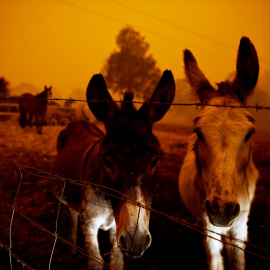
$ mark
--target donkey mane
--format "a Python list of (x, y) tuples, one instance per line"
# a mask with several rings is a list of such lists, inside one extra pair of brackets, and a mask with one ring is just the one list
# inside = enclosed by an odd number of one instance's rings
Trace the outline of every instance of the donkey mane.
[(218, 91), (219, 96), (229, 96), (235, 98), (237, 98), (234, 91), (233, 90), (231, 86), (231, 82), (227, 80), (223, 82), (217, 83), (218, 88), (217, 92)]
[[(134, 93), (130, 91), (126, 91), (124, 95), (124, 99), (121, 105), (119, 114), (116, 116), (119, 126), (124, 126), (124, 132), (118, 133), (116, 129), (108, 129), (107, 135), (105, 136), (101, 145), (101, 154), (110, 154), (107, 152), (105, 153), (108, 144), (110, 144), (110, 153), (116, 154), (120, 152), (125, 153), (129, 153), (134, 152), (139, 149), (142, 150), (148, 149), (158, 154), (161, 154), (160, 145), (156, 137), (152, 132), (151, 126), (143, 119), (144, 115), (144, 112), (135, 108), (133, 103)], [(143, 125), (145, 128), (141, 129)], [(112, 146), (112, 140), (114, 143)]]
[[(147, 123), (143, 121), (140, 116), (140, 112), (135, 109), (132, 103), (126, 103), (124, 110), (120, 112), (122, 116), (119, 120), (119, 125), (124, 126), (124, 132), (119, 133), (116, 129), (108, 130), (107, 135), (105, 136), (101, 145), (101, 154), (105, 153), (106, 149), (110, 148), (110, 152), (116, 154), (120, 152), (134, 152), (137, 150), (143, 150), (148, 149), (158, 154), (161, 154), (160, 145), (156, 137), (152, 132), (151, 127)], [(141, 127), (144, 126), (144, 129)], [(110, 145), (110, 147), (106, 146)]]
[(212, 88), (211, 85), (209, 88), (209, 84), (202, 84), (200, 87), (200, 92), (204, 92), (203, 99), (207, 104), (212, 98), (219, 97), (227, 97), (231, 99), (234, 99), (242, 103), (242, 102), (237, 96), (232, 86), (232, 82), (228, 80), (217, 83), (216, 82), (217, 88), (217, 89)]

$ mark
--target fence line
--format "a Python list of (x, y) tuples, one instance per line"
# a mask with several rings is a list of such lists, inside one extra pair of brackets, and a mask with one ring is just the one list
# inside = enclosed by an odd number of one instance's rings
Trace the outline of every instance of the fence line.
[(263, 110), (270, 110), (270, 106), (260, 106), (260, 105), (256, 103), (256, 105), (240, 105), (212, 104), (196, 102), (194, 103), (165, 103), (167, 102), (161, 103), (157, 102), (145, 101), (135, 101), (113, 100), (88, 100), (76, 99), (68, 98), (70, 99), (60, 98), (36, 98), (16, 97), (10, 96), (12, 97), (0, 97), (0, 100), (37, 100), (58, 101), (64, 101), (75, 102), (96, 103), (122, 103), (143, 104), (153, 104), (161, 106), (159, 105), (184, 106), (193, 106), (200, 107), (207, 106), (214, 107), (237, 108), (256, 109), (256, 111)]
[[(223, 243), (225, 243), (235, 247), (245, 252), (250, 254), (262, 258), (260, 259), (270, 260), (270, 257), (267, 257), (240, 247), (238, 245), (218, 239), (202, 231), (207, 231), (210, 233), (218, 235), (248, 246), (255, 248), (262, 251), (266, 251), (270, 253), (270, 250), (260, 246), (229, 236), (220, 234), (197, 225), (188, 222), (172, 216), (159, 211), (152, 208), (147, 207), (139, 203), (134, 201), (120, 192), (104, 186), (84, 181), (78, 180), (74, 180), (55, 175), (26, 166), (23, 165), (10, 160), (2, 156), (0, 156), (3, 159), (9, 162), (13, 163), (23, 171), (27, 172), (27, 173), (35, 176), (52, 180), (60, 180), (65, 182), (67, 181), (73, 184), (80, 185), (89, 188), (106, 195), (114, 197), (120, 200), (123, 200), (127, 202), (143, 208), (161, 215), (175, 222), (193, 230), (203, 235), (211, 238)], [(115, 193), (118, 193), (121, 197), (115, 195), (104, 191), (103, 189), (106, 189)], [(55, 237), (55, 242), (57, 238), (62, 239), (56, 234), (58, 233), (54, 233), (48, 232)], [(18, 213), (32, 223), (34, 222), (30, 220), (22, 214)], [(42, 228), (42, 226), (37, 223), (38, 228)], [(65, 184), (62, 190), (61, 197), (63, 194)], [(10, 205), (9, 205), (1, 199), (2, 202), (11, 207)], [(37, 171), (35, 173), (30, 171), (31, 170)], [(37, 172), (41, 173), (40, 176)], [(58, 212), (60, 205), (59, 203)], [(47, 232), (49, 230), (45, 229)], [(51, 255), (52, 257), (53, 249)], [(49, 175), (45, 176), (44, 174)]]

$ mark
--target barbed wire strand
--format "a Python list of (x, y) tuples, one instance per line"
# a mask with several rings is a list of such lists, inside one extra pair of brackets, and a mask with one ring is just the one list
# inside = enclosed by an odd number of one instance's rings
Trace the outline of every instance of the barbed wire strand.
[[(266, 257), (261, 255), (247, 250), (229, 242), (226, 242), (216, 238), (210, 235), (205, 234), (200, 231), (195, 229), (197, 231), (205, 236), (209, 237), (222, 243), (230, 245), (239, 249), (245, 252), (265, 260), (270, 260), (270, 258)], [(32, 224), (43, 231), (44, 231), (50, 234), (55, 237), (56, 237), (56, 235), (48, 230), (44, 227), (38, 223), (34, 221), (33, 220), (22, 213), (20, 211), (16, 210), (16, 214), (17, 213)], [(104, 267), (108, 269), (117, 269), (114, 267), (110, 266), (101, 259), (92, 254), (84, 253), (86, 252), (84, 249), (84, 251), (82, 254), (92, 259), (94, 258), (95, 261), (101, 264), (105, 263), (104, 264)], [(80, 251), (82, 250), (65, 239), (59, 236), (58, 237), (58, 238), (70, 246), (74, 248), (76, 248), (76, 250)], [(7, 203), (0, 198), (0, 201), (5, 204), (11, 208), (13, 207)]]
[(220, 45), (229, 49), (234, 49), (234, 46), (230, 45), (227, 44), (210, 37), (198, 32), (192, 30), (173, 22), (171, 22), (167, 20), (144, 11), (133, 7), (124, 3), (120, 3), (119, 1), (111, 0), (107, 0), (112, 2), (131, 10), (144, 15), (145, 16), (149, 17), (157, 21), (159, 21), (166, 24), (170, 26), (172, 26), (183, 31), (194, 35), (198, 37), (214, 43), (218, 45)]
[(161, 106), (165, 106), (169, 105), (174, 106), (189, 106), (204, 107), (210, 106), (210, 107), (241, 108), (252, 109), (256, 109), (256, 111), (263, 110), (270, 110), (270, 106), (262, 106), (257, 103), (255, 104), (257, 105), (236, 105), (216, 104), (202, 103), (198, 102), (192, 103), (165, 103), (167, 102), (161, 103), (157, 102), (145, 101), (135, 101), (113, 100), (88, 100), (76, 99), (68, 98), (70, 99), (62, 98), (38, 98), (14, 97), (10, 96), (12, 97), (0, 97), (0, 100), (37, 100), (58, 101), (65, 101), (74, 102), (95, 103), (122, 103), (143, 104), (151, 104)]
[[(221, 234), (208, 229), (188, 222), (166, 214), (154, 209), (141, 204), (133, 200), (129, 197), (122, 193), (118, 191), (105, 186), (104, 186), (90, 182), (80, 180), (76, 180), (65, 178), (64, 179), (72, 184), (76, 185), (80, 185), (80, 186), (89, 188), (97, 192), (103, 193), (104, 194), (126, 202), (130, 203), (139, 207), (142, 207), (147, 210), (152, 211), (165, 216), (170, 219), (176, 222), (182, 222), (181, 225), (186, 226), (196, 227), (202, 230), (207, 231), (209, 232), (225, 238), (239, 242), (239, 243), (247, 245), (270, 252), (270, 250), (264, 248), (240, 239), (235, 238), (230, 236), (224, 235)], [(48, 172), (40, 171), (33, 168), (26, 166), (25, 167), (21, 167), (21, 169), (29, 174), (31, 174), (35, 176), (44, 178), (52, 180), (59, 180), (63, 178), (63, 177), (52, 174)], [(123, 198), (114, 195), (101, 190), (101, 188), (107, 189), (110, 191), (117, 193), (123, 197)], [(45, 177), (47, 176), (37, 174), (30, 171), (28, 169), (31, 169), (35, 170), (39, 172), (48, 174), (51, 177)], [(14, 162), (12, 161), (8, 160), (10, 161), (8, 162)], [(3, 158), (1, 155), (0, 157)]]
[[(270, 260), (270, 257), (266, 257), (251, 251), (247, 250), (236, 245), (235, 244), (218, 239), (204, 232), (204, 231), (221, 236), (221, 237), (226, 238), (245, 245), (269, 252), (269, 250), (265, 248), (246, 241), (229, 236), (218, 233), (208, 229), (188, 222), (177, 218), (159, 211), (141, 204), (132, 200), (132, 199), (128, 197), (124, 194), (116, 190), (114, 190), (105, 186), (100, 185), (84, 181), (79, 180), (75, 180), (64, 178), (67, 181), (71, 183), (76, 185), (80, 185), (102, 193), (104, 194), (135, 205), (164, 216), (169, 219), (173, 221), (191, 229), (203, 235), (211, 238), (218, 241), (235, 247), (245, 252), (250, 254), (261, 258), (266, 260)], [(57, 179), (59, 180), (63, 178), (44, 171), (42, 172), (47, 174), (55, 177), (45, 177), (48, 179)], [(39, 175), (28, 170), (22, 167), (21, 169), (26, 172), (35, 176), (44, 178), (44, 175)], [(120, 194), (123, 198), (117, 196), (106, 192), (100, 189), (104, 188), (114, 192)], [(95, 188), (91, 187), (92, 184)], [(8, 160), (12, 163), (13, 161)], [(31, 168), (35, 170), (37, 169)]]
[[(168, 218), (182, 225), (187, 227), (190, 226), (194, 231), (196, 227), (204, 231), (209, 231), (207, 232), (212, 233), (234, 241), (266, 251), (270, 253), (270, 250), (267, 249), (243, 240), (235, 238), (231, 236), (221, 234), (203, 227), (198, 225), (196, 225), (169, 215), (154, 209), (141, 204), (133, 200), (129, 197), (122, 193), (116, 190), (110, 188), (106, 186), (101, 185), (90, 182), (80, 180), (76, 180), (65, 178), (64, 179), (72, 184), (76, 185), (80, 185), (80, 186), (89, 188), (93, 190), (115, 198), (132, 204), (150, 211), (155, 212)], [(35, 176), (44, 178), (52, 180), (61, 180), (63, 177), (49, 173), (49, 172), (40, 171), (34, 168), (28, 167), (30, 166), (24, 166), (26, 167), (21, 167), (22, 170), (26, 172)], [(106, 192), (101, 190), (102, 188), (117, 193), (123, 197), (123, 198), (117, 196)], [(50, 175), (50, 177), (45, 177), (47, 176), (37, 174), (30, 171), (27, 169), (30, 169), (43, 173)], [(14, 162), (10, 160), (9, 160), (9, 162)], [(24, 165), (19, 164), (22, 166)]]
[[(129, 197), (122, 193), (116, 190), (110, 188), (106, 186), (101, 185), (90, 182), (80, 180), (76, 180), (65, 178), (65, 180), (75, 185), (80, 185), (80, 186), (89, 188), (93, 190), (115, 198), (132, 204), (150, 211), (155, 212), (168, 218), (176, 222), (182, 222), (181, 225), (185, 226), (189, 226), (196, 227), (202, 230), (207, 231), (210, 233), (212, 233), (225, 238), (239, 242), (239, 243), (247, 245), (270, 252), (270, 250), (264, 248), (240, 239), (235, 238), (231, 236), (221, 234), (203, 227), (198, 225), (193, 224), (188, 222), (166, 214), (154, 209), (141, 204), (133, 200)], [(45, 173), (51, 176), (46, 178), (43, 174), (42, 176), (38, 174), (32, 172), (25, 168), (21, 169), (26, 172), (35, 176), (44, 178), (52, 180), (58, 180), (62, 179), (62, 177), (46, 172), (42, 171), (42, 173)], [(101, 190), (101, 188), (107, 189), (110, 191), (117, 193), (123, 197), (123, 198), (114, 195)], [(34, 170), (36, 169), (32, 168), (30, 168)]]
[[(164, 39), (168, 40), (186, 47), (192, 48), (205, 53), (212, 55), (216, 57), (222, 58), (227, 61), (232, 61), (232, 58), (219, 54), (216, 53), (191, 44), (187, 44), (187, 43), (174, 38), (170, 36), (165, 35), (161, 33), (156, 32), (140, 26), (136, 26), (137, 29), (144, 31), (144, 32), (158, 37)], [(95, 15), (96, 16), (104, 18), (123, 25), (126, 25), (127, 23), (123, 21), (118, 18), (115, 18), (99, 12), (68, 2), (61, 0), (55, 0), (69, 6)]]
[(55, 235), (56, 235), (52, 250), (49, 263), (49, 267), (48, 269), (50, 270), (51, 268), (52, 257), (54, 252), (55, 247), (58, 236), (58, 222), (60, 210), (61, 204), (62, 199), (66, 184), (66, 182), (67, 181), (63, 180), (63, 187), (59, 201), (57, 213), (56, 220), (55, 231)]

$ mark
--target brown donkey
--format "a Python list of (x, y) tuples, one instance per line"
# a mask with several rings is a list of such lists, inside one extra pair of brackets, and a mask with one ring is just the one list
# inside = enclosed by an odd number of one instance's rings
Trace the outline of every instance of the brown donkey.
[(175, 93), (175, 85), (173, 76), (170, 71), (165, 71), (149, 102), (143, 104), (139, 110), (135, 109), (132, 103), (134, 93), (126, 92), (121, 108), (118, 107), (109, 94), (102, 74), (92, 76), (87, 89), (88, 106), (96, 118), (105, 124), (106, 135), (92, 123), (81, 121), (71, 123), (59, 134), (57, 145), (58, 154), (54, 170), (58, 175), (73, 179), (81, 179), (90, 183), (105, 186), (116, 191), (104, 190), (114, 196), (107, 195), (85, 186), (71, 186), (65, 191), (62, 201), (69, 207), (71, 215), (71, 237), (73, 244), (76, 244), (77, 234), (77, 222), (80, 217), (86, 247), (90, 257), (88, 264), (88, 269), (103, 269), (103, 261), (100, 253), (97, 235), (99, 229), (110, 230), (110, 236), (113, 247), (110, 259), (110, 266), (119, 269), (123, 269), (123, 253), (134, 258), (140, 257), (151, 244), (151, 236), (149, 230), (149, 223), (150, 211), (129, 202), (132, 201), (150, 207), (152, 194), (156, 180), (156, 165), (162, 152), (158, 141), (152, 132), (152, 124), (161, 119), (169, 109)]

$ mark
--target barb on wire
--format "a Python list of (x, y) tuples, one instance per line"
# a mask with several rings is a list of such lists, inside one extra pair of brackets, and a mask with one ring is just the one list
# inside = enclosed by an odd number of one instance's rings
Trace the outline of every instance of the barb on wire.
[[(56, 237), (68, 245), (74, 248), (87, 257), (90, 258), (103, 265), (104, 263), (104, 267), (107, 269), (113, 269), (118, 270), (114, 267), (110, 267), (108, 263), (105, 262), (101, 259), (92, 254), (87, 253), (85, 250), (79, 247), (78, 247), (67, 240), (56, 234), (50, 231), (46, 228), (30, 218), (18, 210), (15, 209), (16, 213), (18, 214), (33, 225), (43, 231), (53, 236), (54, 237)], [(11, 205), (0, 198), (0, 201), (4, 204), (10, 208), (14, 208)]]
[[(115, 198), (132, 204), (150, 211), (154, 212), (167, 218), (175, 222), (193, 230), (203, 235), (211, 238), (218, 241), (235, 247), (245, 252), (250, 254), (261, 258), (266, 260), (270, 260), (270, 257), (266, 257), (254, 252), (242, 248), (237, 245), (214, 237), (209, 234), (214, 234), (222, 237), (226, 239), (233, 240), (239, 243), (244, 244), (247, 246), (253, 247), (259, 250), (263, 250), (270, 253), (270, 250), (246, 241), (229, 236), (218, 233), (208, 229), (188, 222), (162, 212), (146, 206), (140, 203), (135, 201), (128, 197), (124, 194), (116, 190), (111, 189), (111, 188), (93, 183), (80, 180), (74, 180), (55, 175), (48, 172), (42, 172), (48, 175), (46, 178), (49, 179), (63, 180), (64, 179), (70, 183), (80, 185), (94, 190), (98, 187), (100, 192), (104, 194)], [(40, 172), (36, 169), (28, 167), (17, 163), (17, 165), (21, 167), (22, 170), (32, 175), (44, 178), (44, 174), (41, 176), (36, 173), (30, 171), (31, 169), (37, 172)], [(14, 163), (14, 162), (0, 155), (1, 158)], [(109, 190), (107, 192), (103, 190)], [(211, 233), (207, 234), (206, 232)]]
[(26, 268), (30, 270), (35, 270), (31, 267), (25, 262), (16, 254), (10, 250), (11, 249), (0, 240), (0, 247), (1, 247), (11, 254), (13, 258), (15, 258), (17, 261), (18, 262), (22, 265), (23, 268)]
[(196, 108), (205, 106), (216, 107), (240, 108), (252, 109), (256, 109), (256, 111), (263, 110), (270, 110), (270, 106), (261, 106), (256, 103), (256, 105), (235, 105), (217, 104), (199, 103), (201, 102), (189, 103), (160, 103), (148, 101), (134, 101), (114, 100), (92, 100), (72, 99), (71, 97), (67, 99), (63, 98), (41, 98), (33, 97), (35, 98), (19, 97), (0, 97), (0, 100), (10, 100), (8, 99), (17, 100), (39, 100), (58, 101), (62, 101), (77, 102), (98, 103), (123, 103), (144, 104), (155, 104), (162, 105), (167, 106), (165, 105), (178, 106), (195, 106)]

